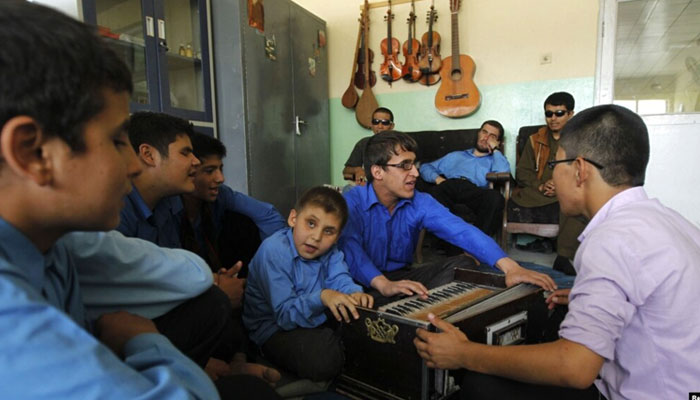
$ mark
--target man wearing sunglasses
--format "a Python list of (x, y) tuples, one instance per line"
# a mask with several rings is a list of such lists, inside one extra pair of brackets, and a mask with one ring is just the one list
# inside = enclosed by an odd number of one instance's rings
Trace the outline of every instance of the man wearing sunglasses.
[[(343, 175), (344, 179), (353, 181), (358, 185), (363, 185), (367, 182), (363, 166), (363, 156), (365, 147), (367, 142), (371, 136), (362, 139), (357, 142), (345, 164), (343, 171)], [(385, 131), (393, 130), (394, 126), (394, 117), (392, 111), (384, 107), (378, 107), (373, 113), (371, 123), (372, 135)]]
[[(529, 137), (516, 167), (516, 176), (518, 187), (514, 192), (508, 205), (508, 215), (509, 221), (529, 223), (559, 223), (559, 233), (557, 239), (557, 257), (553, 265), (555, 269), (571, 275), (576, 275), (571, 262), (578, 246), (577, 238), (585, 226), (585, 219), (569, 217), (560, 213), (556, 187), (553, 182), (551, 169), (547, 168), (547, 162), (553, 160), (557, 150), (561, 132), (568, 121), (574, 114), (575, 101), (572, 95), (566, 92), (557, 92), (550, 95), (544, 102), (544, 113), (546, 125)], [(543, 239), (533, 243), (543, 245), (548, 242)]]

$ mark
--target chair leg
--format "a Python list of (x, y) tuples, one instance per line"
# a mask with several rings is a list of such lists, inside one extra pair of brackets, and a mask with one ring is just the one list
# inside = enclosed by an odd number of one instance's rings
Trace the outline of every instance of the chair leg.
[(424, 239), (426, 234), (426, 230), (422, 229), (419, 235), (416, 248), (415, 251), (415, 261), (419, 264), (423, 263), (423, 255), (422, 251)]

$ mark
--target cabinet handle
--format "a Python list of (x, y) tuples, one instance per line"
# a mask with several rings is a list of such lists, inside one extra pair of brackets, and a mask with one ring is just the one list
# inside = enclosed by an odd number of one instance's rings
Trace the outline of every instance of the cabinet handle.
[(154, 22), (153, 17), (149, 16), (147, 16), (145, 17), (146, 23), (146, 30), (147, 36), (154, 37)]
[(164, 50), (165, 52), (169, 52), (169, 47), (167, 45), (167, 41), (165, 40), (160, 40), (159, 43), (160, 48)]
[(295, 131), (296, 135), (301, 136), (300, 124), (301, 125), (303, 125), (307, 123), (303, 120), (298, 117), (300, 116), (295, 116)]

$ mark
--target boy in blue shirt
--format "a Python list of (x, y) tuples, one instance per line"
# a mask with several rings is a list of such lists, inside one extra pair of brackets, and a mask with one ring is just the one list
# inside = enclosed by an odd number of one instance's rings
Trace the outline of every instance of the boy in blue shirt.
[(289, 228), (277, 232), (263, 242), (250, 264), (243, 319), (253, 341), (260, 346), (265, 356), (271, 361), (303, 378), (314, 380), (327, 380), (339, 374), (344, 362), (343, 350), (337, 333), (324, 325), (327, 307), (337, 321), (360, 317), (355, 306), (373, 307), (373, 298), (362, 292), (362, 288), (353, 282), (342, 253), (335, 245), (348, 216), (347, 206), (344, 199), (338, 192), (326, 187), (316, 187), (306, 191), (288, 217)]

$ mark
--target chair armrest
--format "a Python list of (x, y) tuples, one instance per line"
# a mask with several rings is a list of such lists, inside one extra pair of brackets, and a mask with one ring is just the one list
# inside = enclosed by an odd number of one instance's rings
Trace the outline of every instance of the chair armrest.
[(486, 177), (487, 181), (492, 182), (503, 182), (510, 181), (511, 176), (509, 172), (491, 172), (486, 174)]

